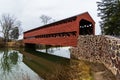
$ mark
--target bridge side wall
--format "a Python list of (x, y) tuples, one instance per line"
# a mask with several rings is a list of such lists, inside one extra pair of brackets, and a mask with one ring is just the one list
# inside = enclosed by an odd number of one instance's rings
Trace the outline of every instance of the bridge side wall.
[(77, 31), (76, 22), (77, 21), (71, 21), (73, 22), (69, 22), (56, 25), (48, 27), (43, 28), (41, 29), (42, 28), (29, 32), (24, 34), (24, 37), (28, 37), (40, 35), (44, 34), (42, 35), (46, 34), (50, 34), (57, 33), (64, 32)]
[(92, 36), (94, 35), (89, 36), (85, 35), (87, 36), (79, 36), (78, 40), (77, 47), (71, 48), (70, 50), (72, 59), (73, 58), (79, 59), (81, 60), (85, 60), (93, 62), (98, 62), (102, 63), (116, 75), (120, 75), (120, 39), (115, 38), (107, 36)]
[[(76, 21), (71, 21), (73, 22), (63, 23), (65, 24), (56, 25), (40, 29), (29, 32), (24, 34), (24, 37), (31, 37), (27, 39), (24, 39), (24, 43), (30, 43), (37, 44), (52, 45), (68, 46), (76, 46), (77, 44), (77, 39), (79, 34), (78, 30), (78, 26)], [(57, 35), (57, 36), (53, 37), (41, 37), (43, 38), (35, 37), (36, 36), (42, 35), (46, 35), (49, 34), (53, 34)], [(63, 36), (64, 35), (64, 31), (66, 33), (68, 32), (70, 35), (71, 36), (67, 36), (65, 33), (65, 36)], [(58, 34), (60, 33), (62, 36), (60, 37), (58, 36)], [(71, 33), (69, 32), (75, 32), (75, 35)]]

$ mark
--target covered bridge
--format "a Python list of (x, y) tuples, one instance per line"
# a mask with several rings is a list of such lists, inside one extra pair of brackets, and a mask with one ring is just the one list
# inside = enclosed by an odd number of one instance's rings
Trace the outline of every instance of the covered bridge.
[(42, 26), (39, 27), (28, 31), (24, 32), (24, 41), (25, 45), (28, 45), (29, 47), (36, 44), (52, 45), (67, 46), (77, 46), (77, 39), (79, 35), (94, 35), (95, 33), (95, 23), (93, 19), (91, 17), (88, 12), (87, 12), (71, 17), (52, 23)]

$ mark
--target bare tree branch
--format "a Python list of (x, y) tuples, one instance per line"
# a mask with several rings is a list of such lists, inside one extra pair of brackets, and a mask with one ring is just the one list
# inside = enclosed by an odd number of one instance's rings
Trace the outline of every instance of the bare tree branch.
[(48, 24), (49, 22), (52, 18), (48, 16), (44, 15), (42, 15), (41, 17), (40, 15), (40, 19), (43, 21), (40, 21), (44, 24)]
[[(0, 26), (2, 30), (0, 31), (3, 34), (3, 37), (5, 41), (8, 41), (12, 37), (10, 36), (12, 32), (12, 35), (14, 35), (14, 33), (13, 33), (13, 29), (16, 34), (17, 32), (15, 32), (15, 30), (14, 30), (16, 27), (19, 28), (21, 24), (21, 22), (17, 20), (17, 18), (14, 17), (14, 16), (12, 16), (10, 14), (4, 14), (2, 15), (2, 19), (0, 20)], [(19, 36), (19, 35), (16, 35), (16, 36)], [(16, 30), (19, 31), (19, 30)], [(19, 32), (18, 32), (19, 33)], [(12, 38), (13, 38), (13, 37)]]

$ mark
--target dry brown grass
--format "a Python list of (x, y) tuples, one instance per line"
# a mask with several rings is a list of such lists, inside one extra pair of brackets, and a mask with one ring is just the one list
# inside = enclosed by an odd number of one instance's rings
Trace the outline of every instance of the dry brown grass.
[(5, 47), (5, 45), (2, 39), (0, 37), (0, 48), (1, 48)]
[(18, 47), (16, 48), (21, 47), (19, 48), (23, 47), (24, 47), (23, 41), (21, 40), (17, 40), (19, 41), (15, 41), (7, 42), (7, 47), (15, 48)]

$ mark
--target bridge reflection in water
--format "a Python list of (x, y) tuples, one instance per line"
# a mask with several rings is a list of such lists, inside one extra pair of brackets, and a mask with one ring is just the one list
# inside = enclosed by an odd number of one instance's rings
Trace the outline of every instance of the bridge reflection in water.
[[(104, 65), (97, 63), (92, 63), (84, 61), (76, 60), (72, 59), (68, 59), (60, 57), (47, 54), (40, 52), (35, 51), (29, 52), (31, 51), (27, 52), (29, 51), (25, 52), (26, 51), (22, 52), (24, 54), (24, 58), (23, 60), (25, 64), (26, 64), (43, 78), (46, 80), (75, 80), (73, 79), (80, 80), (97, 80), (98, 77), (102, 77), (101, 80), (107, 80), (105, 79), (115, 80), (115, 78), (112, 73), (108, 70), (106, 68)], [(104, 77), (104, 75), (109, 75), (106, 77)], [(102, 73), (100, 74), (98, 76), (98, 73)]]
[[(105, 67), (103, 65), (96, 63), (91, 63), (83, 61), (74, 60), (72, 59), (68, 59), (51, 55), (47, 54), (42, 54), (42, 52), (32, 51), (24, 51), (22, 50), (18, 51), (14, 50), (10, 50), (6, 49), (8, 50), (0, 50), (0, 80), (42, 80), (41, 77), (45, 80), (75, 80), (73, 79), (80, 80), (96, 80), (96, 72), (107, 71)], [(114, 78), (108, 70), (107, 74), (107, 78), (112, 78), (108, 80), (115, 80)], [(100, 79), (103, 80), (105, 79)], [(110, 76), (112, 77), (109, 77)]]

